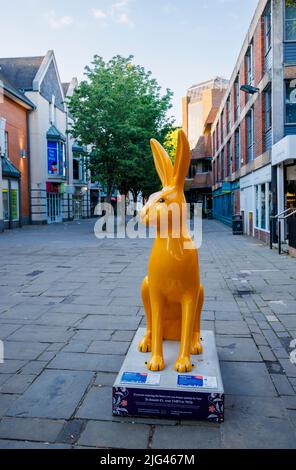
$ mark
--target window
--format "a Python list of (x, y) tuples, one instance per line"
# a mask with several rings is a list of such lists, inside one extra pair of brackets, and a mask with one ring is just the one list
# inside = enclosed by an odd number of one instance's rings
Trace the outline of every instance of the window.
[(235, 120), (237, 120), (239, 116), (240, 112), (240, 85), (239, 74), (235, 82)]
[(220, 182), (221, 180), (221, 173), (220, 158), (220, 154), (217, 158), (217, 181)]
[(48, 166), (48, 174), (52, 176), (64, 177), (66, 176), (65, 153), (65, 146), (64, 142), (60, 141), (48, 141), (47, 144)]
[(2, 190), (3, 208), (3, 219), (5, 222), (9, 221), (9, 204), (8, 189), (4, 189)]
[(285, 3), (285, 40), (288, 41), (296, 41), (296, 1), (294, 0), (286, 0)]
[(286, 80), (286, 123), (289, 124), (293, 123), (294, 125), (296, 122), (296, 79), (292, 79), (294, 80)]
[(231, 102), (230, 97), (229, 95), (227, 102), (227, 132), (229, 133), (231, 130)]
[(256, 186), (255, 189), (255, 201), (256, 209), (255, 226), (258, 227), (259, 227), (259, 186)]
[(272, 206), (272, 201), (271, 184), (271, 182), (263, 183), (255, 186), (255, 200), (256, 208), (255, 206), (256, 211), (255, 224), (256, 228), (264, 230), (269, 230), (269, 218), (271, 214)]
[(206, 160), (207, 161), (203, 161), (202, 167), (202, 171), (203, 173), (207, 173), (211, 172), (212, 168), (212, 164), (211, 162)]
[(247, 116), (247, 139), (248, 153), (247, 151), (248, 157), (248, 162), (252, 161), (254, 158), (254, 113), (252, 108), (248, 113)]
[(224, 110), (221, 115), (221, 124), (220, 122), (221, 128), (221, 145), (222, 145), (224, 138), (224, 128), (225, 124), (224, 120), (225, 122)]
[(251, 44), (248, 49), (246, 56), (246, 62), (247, 80), (247, 84), (253, 86), (254, 84), (254, 72), (253, 53), (253, 44)]
[(266, 188), (265, 184), (261, 184), (261, 223), (260, 227), (263, 229), (266, 229)]
[(78, 180), (80, 179), (79, 176), (79, 160), (75, 158), (73, 158), (73, 178), (74, 180)]
[(265, 130), (266, 132), (270, 130), (272, 126), (272, 104), (271, 89), (270, 87), (266, 89), (264, 94), (265, 104)]
[(267, 55), (271, 48), (271, 36), (272, 32), (271, 23), (271, 4), (269, 3), (264, 13), (264, 41), (265, 55)]
[(221, 165), (222, 181), (224, 181), (225, 177), (225, 159), (224, 150), (222, 150), (221, 155)]
[(228, 145), (228, 176), (231, 176), (232, 174), (232, 142), (233, 141), (229, 140)]
[(237, 172), (240, 168), (240, 129), (238, 128), (235, 132), (235, 169)]
[(9, 159), (9, 148), (8, 137), (8, 133), (6, 130), (5, 135), (4, 150), (4, 154), (5, 158)]
[(214, 130), (212, 137), (213, 153), (214, 155), (216, 152), (216, 131)]

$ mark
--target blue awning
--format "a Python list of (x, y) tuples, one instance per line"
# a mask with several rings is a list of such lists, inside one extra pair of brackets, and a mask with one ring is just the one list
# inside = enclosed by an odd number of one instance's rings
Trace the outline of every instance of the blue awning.
[(4, 177), (13, 178), (20, 178), (21, 174), (19, 170), (13, 165), (11, 161), (10, 162), (7, 158), (3, 158), (2, 161), (2, 174)]

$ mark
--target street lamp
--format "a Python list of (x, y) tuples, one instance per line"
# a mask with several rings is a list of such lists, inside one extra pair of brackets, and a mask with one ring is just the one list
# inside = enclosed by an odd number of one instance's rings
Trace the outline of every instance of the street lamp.
[(240, 87), (240, 90), (246, 93), (250, 94), (254, 94), (259, 92), (260, 90), (259, 88), (249, 85), (245, 84)]

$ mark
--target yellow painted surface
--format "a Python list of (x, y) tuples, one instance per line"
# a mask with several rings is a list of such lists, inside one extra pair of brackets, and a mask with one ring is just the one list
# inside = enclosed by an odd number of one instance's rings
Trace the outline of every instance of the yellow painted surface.
[[(142, 352), (151, 352), (151, 358), (147, 365), (148, 370), (159, 371), (165, 368), (165, 359), (163, 355), (163, 340), (180, 340), (180, 352), (175, 364), (175, 370), (183, 373), (192, 371), (191, 354), (202, 354), (202, 348), (200, 340), (200, 325), (201, 315), (204, 299), (204, 291), (200, 281), (198, 252), (188, 232), (186, 218), (186, 206), (184, 192), (184, 182), (188, 171), (190, 160), (190, 150), (188, 141), (184, 131), (179, 130), (177, 153), (174, 167), (164, 148), (156, 141), (152, 139), (151, 144), (155, 165), (163, 186), (162, 191), (152, 195), (146, 205), (141, 212), (141, 222), (148, 226), (156, 226), (157, 234), (152, 250), (148, 267), (148, 274), (142, 284), (142, 297), (147, 319), (147, 331), (138, 348)], [(167, 222), (167, 229), (163, 231), (162, 222), (165, 218)], [(179, 221), (179, 228), (176, 224), (176, 214)], [(168, 209), (173, 207), (174, 211)]]

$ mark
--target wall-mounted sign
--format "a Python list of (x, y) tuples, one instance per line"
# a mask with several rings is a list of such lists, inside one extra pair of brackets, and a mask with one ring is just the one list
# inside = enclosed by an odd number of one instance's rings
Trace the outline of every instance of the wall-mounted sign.
[(53, 175), (57, 175), (58, 173), (58, 146), (57, 142), (49, 141), (47, 143), (48, 167), (48, 174)]

